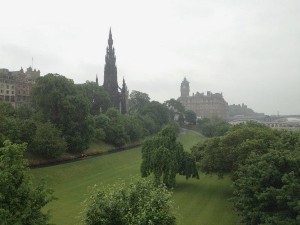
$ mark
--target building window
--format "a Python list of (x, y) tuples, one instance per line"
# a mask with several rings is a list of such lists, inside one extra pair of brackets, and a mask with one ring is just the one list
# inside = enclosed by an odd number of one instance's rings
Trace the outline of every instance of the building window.
[(14, 91), (13, 91), (10, 93), (14, 94)]
[(6, 88), (9, 89), (9, 85), (6, 85)]
[(6, 93), (9, 94), (9, 90), (7, 90)]
[(3, 90), (1, 90), (1, 93), (3, 93)]
[(14, 86), (13, 86), (10, 88), (14, 89)]

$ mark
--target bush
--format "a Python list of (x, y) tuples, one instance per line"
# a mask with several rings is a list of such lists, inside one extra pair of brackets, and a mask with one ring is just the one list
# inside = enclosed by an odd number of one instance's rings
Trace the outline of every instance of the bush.
[(130, 186), (125, 186), (125, 184), (120, 184), (109, 187), (105, 189), (94, 188), (90, 197), (85, 202), (85, 210), (84, 214), (85, 216), (84, 220), (86, 225), (130, 225), (134, 224), (143, 225), (175, 225), (175, 218), (171, 211), (171, 193), (163, 186), (155, 186), (152, 182), (145, 180), (140, 180), (136, 182), (128, 185)]
[(60, 157), (62, 153), (66, 151), (67, 147), (67, 144), (65, 140), (61, 137), (61, 133), (54, 125), (49, 122), (42, 124), (38, 124), (35, 136), (34, 137), (32, 144), (30, 146), (30, 152), (36, 155), (38, 155), (47, 158), (55, 158)]

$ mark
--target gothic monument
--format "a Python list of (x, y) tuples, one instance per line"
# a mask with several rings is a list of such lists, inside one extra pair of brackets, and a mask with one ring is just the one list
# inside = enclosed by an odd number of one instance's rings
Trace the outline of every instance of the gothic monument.
[[(109, 34), (108, 45), (106, 49), (105, 63), (103, 88), (107, 91), (110, 97), (112, 104), (112, 106), (120, 110), (121, 113), (127, 113), (128, 109), (128, 94), (129, 92), (126, 85), (124, 77), (123, 80), (122, 88), (121, 89), (118, 85), (117, 72), (116, 61), (115, 50), (113, 46), (113, 42), (111, 30), (110, 28)], [(96, 76), (96, 81), (98, 84), (98, 79)]]

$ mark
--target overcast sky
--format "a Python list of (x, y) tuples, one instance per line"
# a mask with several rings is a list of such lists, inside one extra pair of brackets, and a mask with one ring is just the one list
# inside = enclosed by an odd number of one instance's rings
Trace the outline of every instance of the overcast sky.
[(239, 104), (244, 103), (258, 112), (269, 114), (300, 114), (300, 0), (186, 0), (121, 0), (117, 1), (87, 0), (78, 1), (56, 0), (8, 0), (0, 0), (1, 9), (0, 16), (0, 68), (15, 70), (28, 67), (34, 57), (33, 67), (41, 70), (42, 75), (49, 73), (58, 73), (72, 79), (77, 83), (82, 83), (87, 80), (94, 81), (97, 73), (102, 84), (108, 33), (111, 26), (116, 51), (119, 83), (125, 77), (129, 90), (137, 90), (148, 93), (152, 100), (163, 101), (180, 96), (180, 84), (185, 76), (190, 82), (191, 92), (222, 92), (225, 99), (229, 104)]

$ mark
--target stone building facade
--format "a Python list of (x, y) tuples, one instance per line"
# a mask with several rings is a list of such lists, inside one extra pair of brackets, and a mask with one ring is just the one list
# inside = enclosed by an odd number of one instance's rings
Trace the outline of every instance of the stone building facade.
[[(128, 101), (129, 93), (124, 77), (123, 80), (122, 88), (120, 88), (118, 84), (117, 73), (116, 61), (115, 50), (113, 46), (113, 42), (111, 30), (110, 28), (109, 34), (108, 45), (106, 51), (105, 61), (104, 76), (103, 88), (107, 91), (111, 99), (111, 100), (113, 107), (117, 108), (123, 114), (128, 112)], [(96, 76), (96, 82), (98, 82), (98, 78)]]
[(225, 119), (228, 117), (229, 109), (228, 104), (224, 99), (222, 93), (217, 93), (213, 94), (212, 92), (208, 91), (207, 90), (207, 94), (197, 92), (191, 96), (190, 95), (190, 90), (189, 83), (185, 77), (181, 84), (181, 95), (178, 99), (185, 107), (187, 110), (191, 110), (195, 112), (197, 115), (197, 117), (204, 118), (208, 118), (217, 117)]
[(25, 73), (22, 67), (20, 71), (10, 71), (7, 69), (0, 69), (0, 101), (3, 101), (11, 103), (14, 107), (24, 103), (29, 103), (31, 98), (31, 90), (33, 85), (38, 77), (40, 77), (40, 71), (35, 69), (34, 71), (30, 66), (26, 71)]

